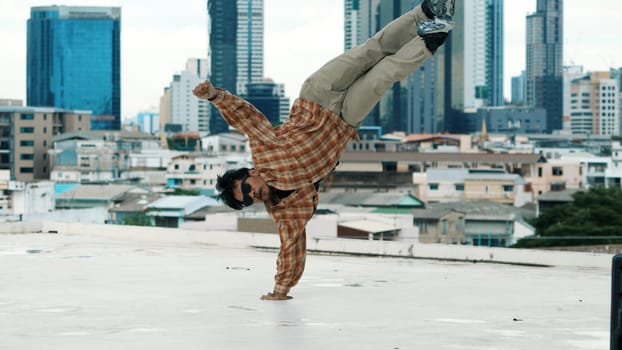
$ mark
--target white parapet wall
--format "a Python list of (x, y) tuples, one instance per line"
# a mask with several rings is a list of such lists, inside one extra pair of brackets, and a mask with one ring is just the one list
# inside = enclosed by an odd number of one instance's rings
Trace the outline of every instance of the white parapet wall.
[[(335, 254), (346, 254), (459, 261), (515, 264), (541, 266), (559, 266), (597, 268), (610, 268), (613, 255), (608, 254), (490, 247), (481, 247), (454, 245), (430, 244), (390, 241), (375, 241), (316, 237), (308, 239), (307, 246), (308, 251)], [(0, 223), (0, 234), (48, 233), (103, 236), (134, 241), (150, 241), (178, 243), (196, 243), (238, 247), (242, 246), (269, 249), (279, 249), (279, 236), (275, 234), (216, 231), (204, 231), (116, 225), (97, 225), (77, 223), (43, 222)]]

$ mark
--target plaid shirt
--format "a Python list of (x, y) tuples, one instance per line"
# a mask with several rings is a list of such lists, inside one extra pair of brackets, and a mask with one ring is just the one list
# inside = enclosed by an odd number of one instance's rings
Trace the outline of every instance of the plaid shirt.
[(231, 94), (225, 90), (219, 89), (216, 97), (210, 101), (219, 109), (228, 124), (243, 132), (248, 136), (253, 160), (255, 168), (268, 185), (283, 190), (296, 190), (276, 205), (265, 202), (266, 209), (278, 226), (281, 245), (277, 260), (274, 293), (284, 295), (299, 281), (304, 269), (306, 253), (306, 225), (313, 215), (318, 202), (318, 195), (314, 184), (320, 181), (334, 169), (343, 151), (350, 140), (358, 140), (357, 131), (332, 111), (326, 110), (317, 103), (299, 98), (294, 102), (288, 119), (281, 126), (273, 127), (265, 116), (247, 101)]

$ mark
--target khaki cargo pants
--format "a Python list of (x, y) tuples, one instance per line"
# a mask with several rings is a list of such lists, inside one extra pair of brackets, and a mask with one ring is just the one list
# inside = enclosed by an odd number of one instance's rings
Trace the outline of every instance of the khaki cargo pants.
[(333, 111), (338, 114), (351, 126), (358, 127), (363, 120), (392, 84), (402, 80), (423, 64), (424, 60), (432, 56), (432, 52), (427, 49), (423, 39), (417, 35), (417, 23), (427, 18), (419, 5), (412, 10), (396, 19), (390, 23), (363, 44), (348, 51), (330, 61), (307, 79), (301, 88), (300, 97), (317, 102), (325, 108)]

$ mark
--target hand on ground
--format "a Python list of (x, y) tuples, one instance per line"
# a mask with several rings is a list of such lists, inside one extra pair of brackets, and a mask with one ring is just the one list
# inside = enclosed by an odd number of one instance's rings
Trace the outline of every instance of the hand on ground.
[(261, 300), (265, 300), (278, 301), (288, 300), (293, 299), (293, 297), (285, 295), (280, 295), (272, 293), (268, 293), (266, 294), (261, 296)]

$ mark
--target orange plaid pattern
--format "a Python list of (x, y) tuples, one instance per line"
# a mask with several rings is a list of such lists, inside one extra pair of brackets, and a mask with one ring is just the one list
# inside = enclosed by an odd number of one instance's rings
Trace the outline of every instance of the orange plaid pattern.
[(296, 190), (275, 206), (265, 203), (266, 209), (278, 226), (281, 245), (277, 260), (274, 294), (285, 295), (299, 281), (304, 270), (306, 253), (306, 225), (313, 215), (318, 202), (318, 196), (314, 184), (322, 179), (332, 171), (350, 140), (358, 141), (357, 130), (349, 125), (333, 112), (312, 101), (298, 98), (294, 103), (288, 119), (281, 126), (273, 127), (265, 116), (252, 105), (243, 99), (231, 94), (227, 90), (218, 89), (217, 95), (211, 101), (219, 110), (228, 124), (248, 135), (254, 165), (262, 177), (270, 186), (283, 190)]

